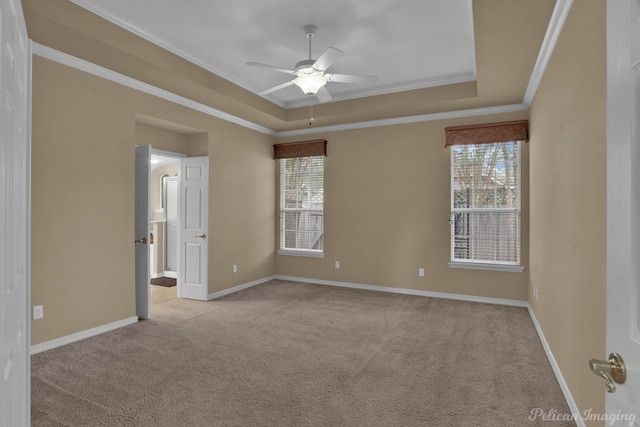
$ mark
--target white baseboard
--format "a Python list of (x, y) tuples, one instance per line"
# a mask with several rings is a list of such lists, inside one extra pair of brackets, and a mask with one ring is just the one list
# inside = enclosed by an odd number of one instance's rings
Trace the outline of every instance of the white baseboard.
[(236, 292), (258, 285), (267, 282), (276, 278), (276, 276), (269, 276), (254, 281), (232, 287), (227, 289), (212, 293), (207, 296), (207, 300), (213, 300)]
[(533, 322), (541, 342), (554, 373), (562, 391), (576, 423), (577, 427), (587, 427), (581, 415), (576, 403), (556, 361), (539, 323), (531, 306), (527, 304), (528, 311)]
[(129, 318), (103, 325), (83, 331), (55, 339), (31, 346), (30, 351), (31, 355), (35, 354), (61, 346), (100, 334), (122, 327), (130, 325), (138, 322), (138, 317), (134, 316)]
[(177, 278), (177, 271), (168, 271), (164, 270), (159, 277)]
[(318, 284), (332, 286), (385, 292), (401, 294), (449, 299), (493, 304), (522, 307), (528, 307), (528, 301), (493, 298), (468, 295), (447, 293), (390, 287), (343, 282), (323, 280), (289, 276), (275, 275), (276, 279)]
[[(533, 310), (527, 301), (512, 300), (428, 291), (360, 284), (353, 283), (304, 278), (291, 276), (276, 275), (266, 277), (207, 295), (207, 300), (213, 300), (275, 279), (357, 289), (377, 291), (401, 294), (475, 302), (522, 307), (526, 307), (529, 313), (551, 366), (576, 423), (578, 427), (586, 427), (583, 419), (546, 339)], [(134, 316), (129, 318), (107, 324), (94, 328), (31, 346), (30, 351), (32, 355), (109, 331), (138, 322), (138, 318)]]

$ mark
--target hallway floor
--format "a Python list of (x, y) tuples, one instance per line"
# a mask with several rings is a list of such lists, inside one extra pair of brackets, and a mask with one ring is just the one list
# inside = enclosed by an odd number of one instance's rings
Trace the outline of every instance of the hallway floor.
[(166, 287), (154, 285), (150, 285), (151, 305), (161, 304), (174, 299), (177, 298), (177, 286), (170, 287)]

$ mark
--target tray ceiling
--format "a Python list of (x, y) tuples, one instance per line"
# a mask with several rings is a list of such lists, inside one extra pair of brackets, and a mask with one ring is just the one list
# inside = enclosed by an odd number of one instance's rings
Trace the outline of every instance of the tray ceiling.
[[(219, 0), (213, 1), (191, 0), (71, 0), (76, 4), (252, 92), (256, 93), (292, 79), (288, 74), (246, 66), (247, 62), (254, 61), (292, 69), (298, 61), (308, 58), (308, 42), (303, 29), (305, 23), (319, 27), (313, 41), (312, 57), (316, 59), (329, 46), (345, 51), (345, 55), (328, 70), (332, 73), (379, 75), (378, 83), (366, 85), (327, 83), (327, 89), (336, 101), (374, 95), (476, 80), (476, 64), (472, 6), (471, 0), (407, 0), (391, 2), (387, 0), (260, 0)], [(305, 105), (310, 101), (296, 85), (264, 96), (276, 104), (289, 108)]]

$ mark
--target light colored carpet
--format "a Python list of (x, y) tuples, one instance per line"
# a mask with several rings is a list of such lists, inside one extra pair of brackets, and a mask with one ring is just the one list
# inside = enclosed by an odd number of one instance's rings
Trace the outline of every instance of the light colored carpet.
[(275, 280), (208, 303), (177, 299), (158, 305), (153, 319), (32, 356), (32, 426), (456, 426), (575, 426), (573, 422), (529, 420), (532, 408), (570, 414), (526, 309), (493, 305), (285, 282)]

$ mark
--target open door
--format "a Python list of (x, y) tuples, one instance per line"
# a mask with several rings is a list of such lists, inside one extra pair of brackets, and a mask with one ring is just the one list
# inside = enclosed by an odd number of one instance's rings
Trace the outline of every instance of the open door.
[(180, 174), (180, 192), (179, 239), (180, 243), (178, 273), (178, 297), (187, 298), (201, 300), (207, 300), (208, 294), (208, 157), (191, 157), (181, 159)]
[[(607, 355), (598, 355), (603, 368), (599, 374), (603, 379), (602, 389), (605, 394), (605, 379), (608, 384), (606, 396), (606, 411), (612, 425), (640, 425), (640, 210), (640, 4), (637, 0), (607, 0), (607, 269)], [(620, 355), (623, 361), (617, 361), (614, 353)], [(622, 363), (617, 362), (624, 362), (626, 370), (622, 372)]]
[(151, 146), (147, 145), (135, 146), (135, 226), (133, 243), (135, 244), (135, 279), (136, 313), (137, 316), (144, 319), (149, 318), (150, 308), (150, 291), (149, 287), (150, 279), (150, 271), (149, 240), (150, 236), (149, 185)]
[(30, 69), (31, 53), (21, 3), (14, 0), (1, 0), (0, 5), (0, 102), (0, 345), (0, 426), (28, 426), (30, 422), (30, 321), (29, 317), (30, 293), (30, 136)]

